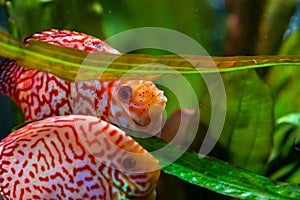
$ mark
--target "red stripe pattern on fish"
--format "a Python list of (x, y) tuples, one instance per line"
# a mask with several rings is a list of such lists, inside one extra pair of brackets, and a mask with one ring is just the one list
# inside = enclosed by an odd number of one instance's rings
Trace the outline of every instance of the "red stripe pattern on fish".
[(112, 125), (96, 117), (77, 115), (70, 115), (68, 116), (62, 116), (52, 117), (39, 121), (33, 122), (12, 133), (0, 142), (0, 193), (6, 200), (19, 199), (110, 199), (124, 199), (128, 198), (132, 199), (146, 199), (155, 197), (155, 186), (160, 174), (158, 161), (123, 131)]
[[(12, 98), (19, 106), (23, 112), (27, 121), (53, 116), (73, 114), (89, 115), (96, 116), (111, 123), (131, 129), (152, 133), (158, 132), (161, 126), (162, 116), (165, 106), (167, 100), (162, 91), (157, 88), (153, 82), (140, 80), (124, 81), (109, 81), (105, 82), (95, 81), (91, 81), (76, 83), (69, 82), (62, 80), (51, 74), (21, 67), (17, 65), (13, 60), (7, 59), (2, 62), (0, 69), (0, 92)], [(101, 52), (106, 53), (119, 54), (119, 52), (97, 38), (85, 34), (72, 31), (51, 29), (34, 34), (25, 39), (25, 43), (31, 40), (39, 40), (58, 45), (78, 49), (89, 52)]]

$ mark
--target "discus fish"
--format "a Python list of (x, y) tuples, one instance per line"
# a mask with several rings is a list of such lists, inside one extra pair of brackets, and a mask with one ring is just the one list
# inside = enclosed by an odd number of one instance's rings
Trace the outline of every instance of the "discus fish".
[[(35, 70), (29, 69), (16, 65), (15, 61), (10, 59), (5, 59), (0, 66), (0, 93), (4, 94), (12, 98), (16, 102), (23, 112), (27, 121), (53, 116), (75, 114), (96, 116), (102, 119), (122, 127), (156, 134), (160, 130), (162, 122), (162, 116), (167, 100), (162, 91), (157, 88), (153, 82), (141, 80), (121, 81), (109, 81), (103, 82), (99, 81), (75, 82), (67, 82), (51, 74)], [(51, 29), (34, 34), (25, 39), (25, 45), (31, 40), (39, 40), (58, 45), (90, 52), (99, 52), (115, 54), (120, 54), (117, 50), (95, 37), (85, 34), (72, 31)]]
[(158, 161), (148, 152), (144, 149), (122, 130), (96, 117), (79, 115), (69, 115), (52, 117), (43, 120), (30, 123), (9, 135), (0, 142), (0, 195), (7, 200), (38, 199), (150, 199), (155, 198), (155, 187), (160, 174), (159, 165)]

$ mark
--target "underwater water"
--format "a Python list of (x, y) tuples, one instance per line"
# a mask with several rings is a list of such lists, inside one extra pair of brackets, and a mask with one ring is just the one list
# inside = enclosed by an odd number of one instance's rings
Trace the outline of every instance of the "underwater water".
[[(168, 57), (159, 57), (174, 67), (156, 71), (146, 64), (135, 68), (129, 68), (144, 59), (154, 66), (159, 62), (153, 57), (142, 56), (131, 59), (122, 69), (148, 71), (153, 70), (153, 76), (146, 74), (135, 76), (139, 79), (149, 78), (158, 88), (144, 87), (141, 93), (135, 94), (133, 89), (128, 91), (128, 85), (111, 97), (118, 97), (124, 95), (120, 105), (132, 97), (136, 97), (135, 105), (129, 108), (130, 112), (140, 111), (133, 117), (127, 117), (127, 113), (123, 112), (117, 116), (118, 120), (106, 118), (110, 123), (128, 128), (138, 125), (142, 126), (156, 120), (159, 126), (161, 114), (163, 127), (158, 136), (166, 141), (212, 157), (218, 160), (212, 164), (200, 165), (208, 170), (203, 172), (195, 166), (197, 162), (184, 157), (177, 171), (169, 169), (177, 166), (175, 162), (169, 163), (171, 167), (162, 169), (156, 188), (156, 199), (192, 199), (196, 196), (200, 199), (227, 199), (242, 198), (246, 195), (264, 198), (274, 195), (280, 199), (300, 194), (297, 187), (287, 187), (291, 193), (278, 191), (278, 197), (271, 183), (262, 189), (255, 186), (263, 186), (262, 176), (289, 184), (299, 185), (299, 150), (298, 146), (299, 114), (299, 54), (299, 1), (293, 0), (278, 1), (274, 0), (259, 1), (245, 0), (198, 0), (179, 1), (163, 0), (158, 2), (148, 1), (114, 1), (92, 0), (83, 1), (75, 0), (70, 3), (60, 0), (39, 1), (35, 0), (1, 0), (0, 13), (0, 28), (22, 41), (30, 35), (47, 29), (69, 30), (87, 34), (103, 40), (117, 50), (113, 50), (94, 41), (82, 42), (72, 34), (63, 36), (57, 43), (74, 48), (81, 48), (112, 53), (144, 54), (157, 56), (162, 55), (173, 55)], [(0, 95), (0, 139), (5, 138), (15, 126), (24, 123), (25, 119), (36, 120), (21, 112), (33, 109), (39, 110), (44, 105), (32, 97), (34, 93), (22, 94), (32, 107), (23, 105), (22, 110), (5, 95)], [(62, 77), (73, 77), (73, 73), (77, 68), (76, 59), (81, 59), (81, 54), (61, 49), (56, 52), (66, 53), (77, 58), (55, 57), (45, 60), (35, 57), (41, 64), (39, 69), (55, 66), (55, 58), (68, 64), (73, 60), (75, 68), (54, 71)], [(189, 55), (204, 56), (215, 62), (213, 66), (197, 57), (206, 70), (210, 67), (224, 70), (205, 73), (198, 73), (180, 63), (174, 55)], [(245, 178), (240, 188), (233, 177), (243, 177), (258, 175), (251, 179)], [(93, 99), (96, 94), (87, 89), (82, 89), (77, 95), (90, 95)], [(49, 42), (54, 35), (48, 36), (34, 35), (37, 39)], [(149, 107), (153, 109), (153, 118), (143, 115)], [(11, 80), (0, 77), (0, 83), (2, 88)], [(219, 168), (219, 160), (230, 163), (229, 167)], [(84, 103), (79, 106), (71, 105), (73, 110), (85, 108)], [(82, 73), (77, 80), (90, 75), (82, 69)], [(28, 43), (34, 47), (45, 47), (40, 43)], [(63, 98), (64, 93), (61, 89), (56, 96)], [(46, 87), (57, 87), (50, 80)], [(108, 109), (114, 110), (122, 110), (119, 105)], [(131, 118), (135, 119), (129, 123), (118, 124)], [(41, 110), (38, 117), (48, 116)], [(233, 166), (238, 166), (247, 172), (239, 171)], [(42, 101), (49, 94), (40, 94)], [(109, 75), (116, 78), (118, 70)], [(52, 56), (53, 48), (46, 46)], [(152, 100), (159, 90), (158, 99)], [(180, 71), (174, 77), (174, 69)], [(55, 107), (53, 113), (61, 112)], [(36, 84), (38, 89), (40, 83), (38, 78)], [(37, 65), (33, 60), (26, 62)], [(89, 64), (95, 61), (83, 60)], [(183, 74), (184, 69), (191, 73)], [(252, 189), (247, 183), (255, 185)], [(96, 102), (105, 103), (102, 99)], [(13, 85), (10, 91), (15, 91)], [(189, 173), (196, 176), (189, 177)], [(93, 106), (98, 109), (102, 106)], [(279, 56), (292, 56), (287, 58)], [(139, 110), (138, 105), (144, 109)], [(204, 181), (207, 176), (209, 181)], [(221, 171), (225, 169), (232, 171)]]

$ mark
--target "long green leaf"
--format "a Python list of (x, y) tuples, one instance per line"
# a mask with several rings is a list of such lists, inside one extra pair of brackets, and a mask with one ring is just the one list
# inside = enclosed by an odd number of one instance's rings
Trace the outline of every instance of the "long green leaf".
[[(252, 68), (257, 68), (273, 66), (285, 66), (287, 65), (300, 66), (300, 56), (254, 56), (250, 57), (246, 56), (226, 57), (192, 56), (167, 55), (159, 56), (154, 56), (139, 54), (133, 54), (115, 55), (99, 53), (88, 54), (88, 53), (74, 49), (58, 46), (39, 41), (31, 41), (28, 46), (23, 45), (6, 33), (0, 30), (0, 56), (11, 58), (16, 60), (18, 64), (28, 68), (36, 69), (51, 73), (65, 80), (72, 81), (82, 81), (99, 79), (100, 80), (114, 80), (119, 79), (126, 74), (125, 78), (130, 79), (136, 79), (143, 76), (143, 79), (153, 79), (159, 76), (166, 76), (182, 74), (182, 75), (204, 73), (209, 73), (218, 71), (222, 72), (233, 71)], [(163, 67), (161, 65), (169, 66), (169, 68)]]
[[(162, 169), (164, 172), (175, 176), (190, 183), (203, 187), (221, 194), (243, 199), (272, 199), (277, 200), (300, 199), (300, 188), (296, 186), (288, 184), (277, 183), (270, 179), (265, 177), (235, 166), (220, 160), (207, 156), (204, 157), (195, 152), (188, 150), (178, 159)], [(164, 141), (155, 137), (149, 138), (140, 138), (134, 137), (134, 139), (142, 145), (146, 149), (151, 152), (164, 147), (164, 156), (155, 156), (160, 162), (164, 163), (169, 162), (168, 155), (175, 155), (182, 151), (181, 147), (173, 145), (169, 145), (166, 149), (167, 142)]]

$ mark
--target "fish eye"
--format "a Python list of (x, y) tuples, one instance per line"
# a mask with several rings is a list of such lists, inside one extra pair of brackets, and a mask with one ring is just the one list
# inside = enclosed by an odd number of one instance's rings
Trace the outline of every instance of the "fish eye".
[(136, 162), (135, 159), (128, 157), (124, 159), (123, 162), (123, 167), (126, 169), (131, 169), (135, 167), (136, 166)]
[(118, 91), (119, 96), (124, 100), (129, 100), (132, 96), (132, 89), (130, 87), (126, 86), (121, 86)]

